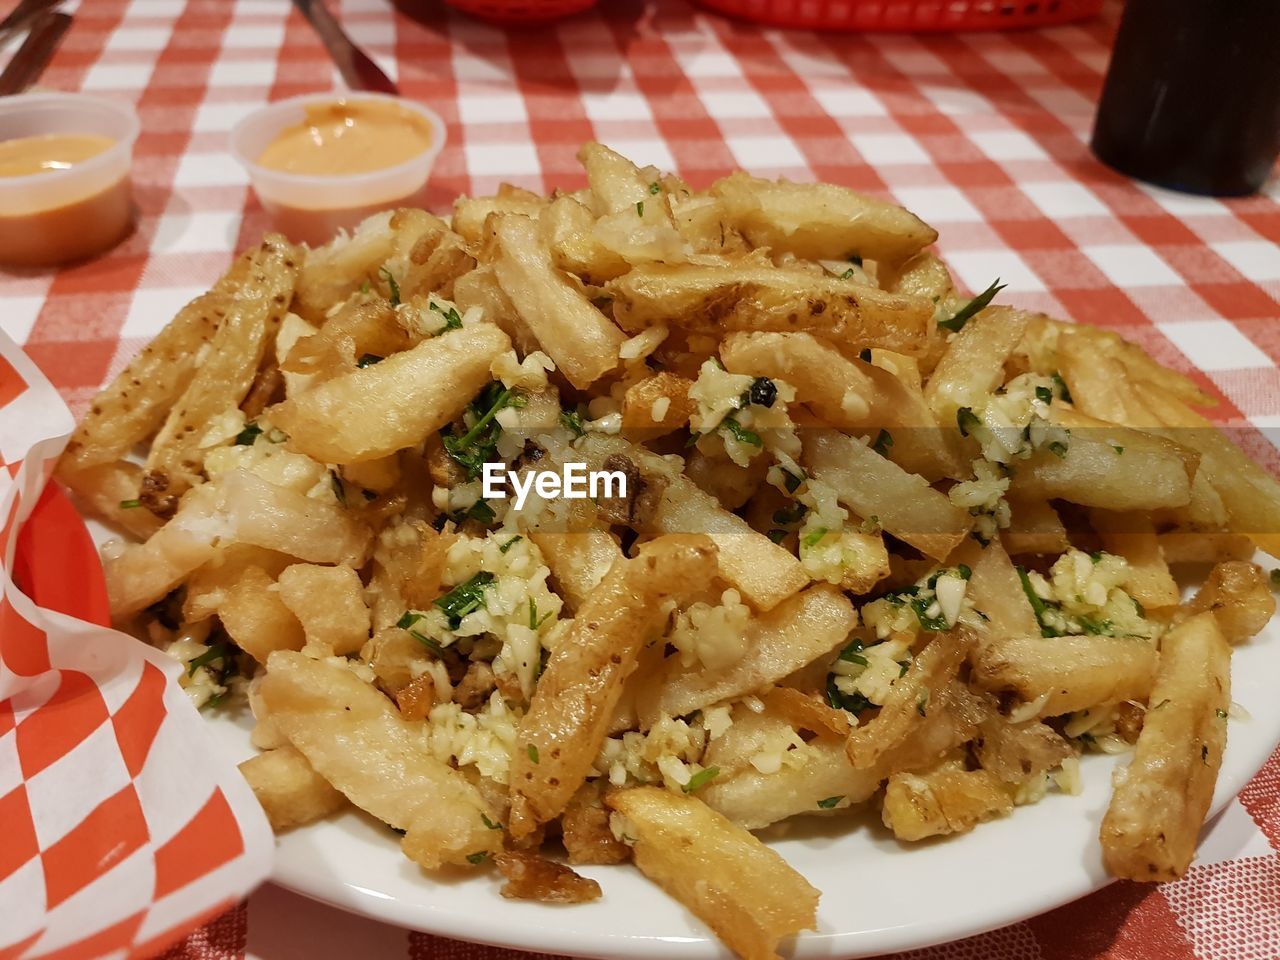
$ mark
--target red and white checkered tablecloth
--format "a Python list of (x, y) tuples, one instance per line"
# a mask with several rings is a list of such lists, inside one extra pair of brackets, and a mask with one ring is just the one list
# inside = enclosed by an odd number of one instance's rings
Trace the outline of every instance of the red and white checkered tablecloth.
[[(490, 191), (504, 179), (540, 191), (584, 182), (573, 154), (582, 140), (601, 139), (638, 161), (673, 169), (698, 186), (739, 167), (800, 180), (818, 178), (897, 198), (941, 230), (940, 249), (963, 284), (979, 290), (999, 275), (1012, 302), (1118, 330), (1224, 398), (1215, 418), (1239, 427), (1251, 451), (1276, 470), (1280, 457), (1261, 431), (1280, 426), (1280, 182), (1254, 198), (1224, 201), (1183, 196), (1135, 185), (1095, 163), (1085, 145), (1118, 9), (1112, 5), (1100, 21), (1038, 32), (924, 38), (774, 32), (698, 13), (682, 0), (605, 0), (601, 10), (547, 29), (507, 32), (448, 13), (428, 0), (329, 0), (351, 33), (399, 83), (404, 95), (427, 102), (446, 119), (450, 137), (432, 180), (431, 206), (443, 212), (457, 193)], [(266, 221), (224, 145), (236, 119), (269, 100), (335, 86), (336, 76), (314, 35), (286, 0), (82, 0), (71, 31), (41, 84), (135, 101), (144, 122), (133, 171), (141, 217), (137, 233), (106, 258), (56, 272), (0, 273), (0, 325), (42, 367), (76, 412), (181, 305), (211, 284), (238, 249), (257, 239)], [(1278, 960), (1280, 951), (1280, 762), (1278, 754), (1214, 825), (1188, 878), (1157, 889), (1123, 883), (1051, 914), (961, 943), (902, 956), (927, 960)], [(522, 956), (411, 933), (343, 915), (270, 886), (166, 955), (184, 960), (356, 956), (490, 960)]]

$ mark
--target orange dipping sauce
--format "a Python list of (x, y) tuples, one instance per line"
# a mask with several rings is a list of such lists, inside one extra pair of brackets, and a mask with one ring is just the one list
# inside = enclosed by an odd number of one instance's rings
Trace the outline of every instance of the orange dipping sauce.
[[(0, 261), (20, 265), (43, 265), (79, 259), (98, 253), (114, 245), (128, 232), (132, 217), (130, 185), (127, 176), (77, 197), (73, 190), (64, 203), (17, 213), (0, 213)], [(105, 136), (74, 134), (50, 134), (0, 141), (0, 178), (42, 176), (68, 170), (111, 149), (117, 142)]]
[(281, 131), (256, 161), (268, 169), (308, 176), (336, 176), (365, 173), (397, 166), (426, 152), (432, 146), (432, 129), (421, 116), (397, 104), (380, 100), (341, 100), (329, 103), (308, 105), (304, 120)]

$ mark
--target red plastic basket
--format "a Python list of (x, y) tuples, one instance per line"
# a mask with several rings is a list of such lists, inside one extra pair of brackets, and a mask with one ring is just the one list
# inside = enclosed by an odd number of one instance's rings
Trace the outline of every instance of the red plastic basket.
[(1103, 0), (696, 0), (702, 5), (720, 12), (779, 27), (858, 31), (907, 31), (911, 32), (993, 30), (1038, 27), (1064, 23), (1096, 16), (1102, 8)]
[(527, 23), (554, 20), (584, 11), (594, 6), (598, 0), (445, 0), (448, 5), (466, 13), (497, 23)]

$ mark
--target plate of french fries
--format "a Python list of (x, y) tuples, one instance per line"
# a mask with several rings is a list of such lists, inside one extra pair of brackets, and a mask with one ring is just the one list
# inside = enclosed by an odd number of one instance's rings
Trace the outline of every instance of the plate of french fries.
[(583, 956), (862, 956), (926, 946), (1029, 917), (1121, 878), (1163, 882), (1186, 874), (1205, 823), (1261, 766), (1280, 738), (1280, 703), (1268, 687), (1280, 666), (1268, 555), (1280, 556), (1280, 485), (1200, 413), (1214, 397), (1111, 331), (1054, 320), (1004, 302), (999, 283), (966, 297), (931, 248), (938, 234), (906, 209), (833, 185), (765, 181), (739, 171), (701, 190), (593, 142), (579, 152), (589, 186), (545, 197), (507, 186), (491, 197), (459, 198), (448, 220), (420, 210), (387, 211), (314, 251), (269, 234), (172, 320), (92, 403), (56, 471), (98, 533), (115, 623), (184, 663), (182, 683), (250, 784), (278, 835), (277, 881), (302, 893), (397, 924), (477, 941)]

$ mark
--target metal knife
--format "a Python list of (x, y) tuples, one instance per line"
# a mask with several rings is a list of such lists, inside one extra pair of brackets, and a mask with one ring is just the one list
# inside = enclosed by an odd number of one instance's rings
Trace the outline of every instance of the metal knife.
[(37, 19), (17, 52), (0, 75), (0, 96), (19, 93), (25, 90), (37, 80), (48, 64), (72, 21), (72, 17), (67, 14), (44, 11)]
[(23, 0), (6, 16), (0, 20), (0, 44), (4, 43), (10, 35), (23, 29), (45, 11), (56, 7), (63, 0)]
[(320, 0), (293, 0), (294, 4), (309, 22), (318, 35), (338, 69), (346, 85), (352, 90), (364, 90), (399, 95), (399, 91), (395, 84), (366, 53), (352, 42), (338, 22)]

